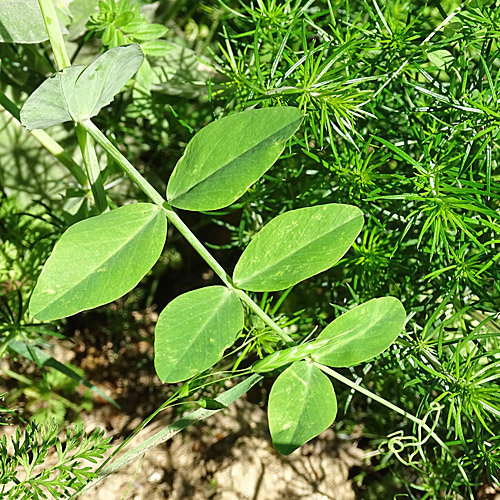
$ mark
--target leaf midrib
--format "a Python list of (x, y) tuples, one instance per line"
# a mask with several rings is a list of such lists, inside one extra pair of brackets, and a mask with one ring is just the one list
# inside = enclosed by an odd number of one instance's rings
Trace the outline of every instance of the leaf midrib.
[[(253, 274), (244, 278), (240, 280), (236, 280), (238, 285), (243, 285), (241, 284), (247, 283), (253, 280), (257, 277), (263, 274), (268, 274), (270, 270), (280, 265), (282, 262), (294, 257), (295, 255), (299, 253), (307, 247), (312, 245), (321, 240), (328, 237), (331, 233), (340, 229), (347, 224), (348, 224), (355, 220), (359, 217), (362, 217), (361, 214), (356, 214), (356, 216), (348, 220), (343, 222), (327, 233), (323, 234), (316, 238), (310, 240), (301, 246), (296, 247), (292, 252), (280, 258), (279, 258), (270, 265), (268, 267), (262, 268)], [(347, 251), (349, 247), (345, 250)]]
[[(218, 174), (221, 170), (229, 168), (236, 161), (251, 152), (257, 148), (261, 147), (262, 144), (270, 140), (281, 131), (291, 126), (298, 120), (299, 124), (302, 119), (296, 120), (278, 129), (270, 135), (266, 136), (266, 138), (261, 140), (253, 146), (247, 149), (243, 152), (230, 158), (221, 166), (200, 179), (196, 182), (189, 186), (183, 191), (170, 198), (169, 201), (173, 203), (182, 197), (184, 197), (200, 185), (207, 182), (212, 177)], [(186, 158), (188, 152), (187, 150), (184, 158)], [(220, 137), (218, 142), (224, 139)], [(203, 168), (207, 162), (203, 162)], [(286, 139), (281, 142), (286, 142)]]
[[(296, 437), (299, 433), (299, 431), (302, 427), (302, 422), (303, 416), (305, 412), (304, 410), (307, 406), (309, 396), (312, 392), (311, 382), (313, 371), (308, 365), (307, 381), (300, 378), (297, 373), (293, 372), (293, 374), (296, 378), (305, 382), (305, 391), (304, 391), (301, 403), (302, 403), (299, 418), (295, 418), (295, 424), (292, 436), (291, 443), (292, 444), (296, 441)], [(297, 363), (305, 363), (304, 361), (300, 361)]]

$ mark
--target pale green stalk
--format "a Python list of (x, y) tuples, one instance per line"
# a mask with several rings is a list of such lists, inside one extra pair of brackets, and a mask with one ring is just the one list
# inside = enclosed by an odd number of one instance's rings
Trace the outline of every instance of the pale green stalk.
[(79, 123), (76, 128), (76, 133), (82, 152), (84, 163), (86, 167), (87, 175), (91, 187), (95, 202), (99, 212), (104, 212), (108, 207), (105, 190), (98, 187), (103, 186), (103, 182), (94, 144), (92, 137), (88, 135), (86, 131)]
[(227, 287), (234, 291), (245, 304), (268, 325), (283, 341), (289, 345), (294, 345), (293, 340), (243, 291), (238, 288), (231, 278), (217, 261), (186, 225), (167, 202), (155, 189), (135, 168), (92, 122), (90, 118), (80, 123), (84, 128), (107, 153), (111, 158), (115, 160), (122, 169), (150, 199), (154, 203), (164, 211), (168, 219), (186, 239), (208, 264)]
[[(101, 173), (94, 147), (92, 141), (87, 140), (86, 133), (78, 123), (76, 129), (78, 140), (82, 154), (87, 175), (92, 191), (97, 208), (101, 212), (108, 208), (106, 194), (102, 180)], [(56, 63), (57, 69), (60, 71), (72, 65), (68, 55), (62, 34), (53, 0), (38, 0)]]
[(443, 449), (447, 451), (452, 459), (456, 464), (458, 469), (465, 480), (470, 494), (471, 500), (474, 498), (471, 490), (470, 489), (468, 478), (466, 473), (459, 461), (447, 445), (434, 432), (425, 422), (395, 405), (358, 384), (345, 377), (339, 373), (324, 365), (314, 362), (315, 365), (325, 373), (346, 385), (352, 389), (385, 406), (391, 410), (403, 416), (409, 420), (415, 423), (421, 428), (425, 430)]
[(62, 33), (59, 24), (59, 22), (54, 4), (52, 0), (38, 0), (41, 11), (52, 48), (57, 68), (61, 70), (66, 67), (71, 66), (71, 63), (67, 53)]
[[(34, 138), (38, 140), (40, 144), (63, 164), (70, 172), (82, 187), (87, 188), (88, 185), (87, 178), (84, 172), (81, 168), (65, 150), (62, 146), (43, 130), (38, 130), (37, 129), (29, 131)], [(4, 107), (7, 112), (20, 124), (20, 111), (16, 104), (9, 99), (5, 94), (0, 91), (0, 105)]]

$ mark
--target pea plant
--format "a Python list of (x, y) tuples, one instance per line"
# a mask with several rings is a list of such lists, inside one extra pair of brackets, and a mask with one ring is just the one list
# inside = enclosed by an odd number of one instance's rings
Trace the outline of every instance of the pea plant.
[(133, 289), (158, 260), (166, 240), (167, 223), (173, 224), (220, 277), (225, 286), (210, 286), (186, 293), (173, 300), (160, 314), (155, 333), (155, 367), (160, 380), (169, 383), (185, 381), (212, 367), (235, 342), (243, 328), (245, 310), (259, 316), (278, 336), (285, 348), (255, 363), (249, 370), (259, 375), (290, 365), (278, 378), (270, 394), (269, 425), (274, 444), (279, 452), (288, 454), (332, 424), (337, 411), (334, 390), (324, 371), (331, 367), (352, 366), (377, 356), (394, 341), (404, 325), (405, 311), (400, 302), (391, 296), (372, 300), (339, 317), (311, 341), (298, 346), (251, 298), (247, 292), (272, 292), (284, 290), (334, 265), (347, 251), (361, 230), (364, 218), (358, 208), (342, 204), (328, 204), (285, 212), (269, 222), (252, 240), (237, 263), (232, 276), (226, 273), (180, 218), (174, 208), (195, 211), (216, 210), (230, 205), (270, 168), (302, 121), (302, 113), (293, 107), (253, 109), (218, 120), (201, 130), (191, 141), (168, 182), (166, 199), (152, 187), (98, 129), (91, 120), (114, 96), (141, 66), (143, 57), (138, 44), (112, 48), (87, 67), (71, 66), (47, 80), (28, 98), (21, 112), (21, 121), (29, 129), (42, 129), (69, 120), (76, 122), (113, 158), (147, 195), (153, 203), (135, 203), (108, 211), (74, 224), (61, 237), (43, 268), (30, 302), (30, 312), (37, 320), (48, 321), (63, 318), (113, 301)]
[[(371, 299), (338, 317), (313, 338), (298, 344), (252, 297), (255, 293), (283, 291), (334, 266), (355, 242), (363, 226), (363, 212), (352, 205), (331, 203), (286, 211), (268, 222), (248, 243), (231, 274), (224, 269), (181, 218), (178, 211), (204, 212), (226, 208), (238, 199), (272, 167), (302, 123), (303, 114), (298, 108), (286, 106), (248, 109), (214, 121), (192, 137), (168, 182), (165, 195), (158, 192), (91, 120), (108, 105), (144, 64), (144, 55), (139, 44), (119, 45), (133, 30), (131, 16), (127, 17), (126, 29), (104, 34), (112, 48), (85, 67), (70, 64), (51, 0), (39, 0), (44, 28), (48, 34), (59, 71), (40, 85), (27, 99), (19, 115), (22, 124), (49, 145), (49, 137), (40, 131), (65, 122), (73, 122), (82, 153), (84, 169), (65, 160), (81, 184), (90, 186), (96, 215), (73, 224), (61, 236), (44, 266), (28, 305), (31, 316), (42, 322), (56, 320), (110, 303), (134, 289), (158, 261), (166, 241), (168, 224), (172, 224), (220, 278), (221, 285), (209, 286), (184, 293), (170, 302), (160, 314), (155, 330), (154, 359), (157, 376), (165, 383), (184, 382), (189, 394), (189, 381), (215, 366), (230, 347), (234, 345), (244, 328), (245, 316), (255, 315), (275, 334), (274, 352), (234, 374), (235, 386), (213, 399), (200, 401), (200, 408), (107, 465), (109, 460), (100, 466), (91, 483), (79, 485), (77, 494), (196, 421), (209, 417), (238, 399), (265, 376), (276, 377), (268, 398), (268, 419), (271, 438), (277, 451), (286, 456), (331, 426), (338, 413), (333, 378), (409, 419), (432, 436), (446, 452), (448, 448), (426, 423), (341, 375), (335, 368), (350, 367), (366, 362), (388, 349), (405, 326), (406, 313), (400, 301), (392, 296)], [(95, 142), (147, 196), (149, 202), (138, 202), (111, 209), (96, 155)], [(459, 471), (464, 474), (461, 464), (451, 455)]]

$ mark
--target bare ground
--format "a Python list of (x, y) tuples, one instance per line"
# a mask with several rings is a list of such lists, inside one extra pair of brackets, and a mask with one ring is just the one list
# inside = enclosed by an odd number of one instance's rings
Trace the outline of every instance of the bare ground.
[[(112, 500), (124, 498), (131, 500), (208, 500), (238, 500), (242, 499), (261, 500), (296, 499), (325, 500), (349, 500), (357, 498), (348, 477), (350, 467), (361, 465), (363, 453), (351, 443), (337, 440), (332, 429), (328, 430), (319, 437), (287, 457), (283, 457), (276, 453), (270, 442), (264, 409), (242, 399), (229, 409), (215, 415), (198, 426), (188, 429), (165, 444), (149, 452), (142, 461), (131, 464), (108, 478), (86, 494), (81, 496), (80, 500)], [(141, 440), (148, 437), (170, 422), (168, 416), (146, 430)]]

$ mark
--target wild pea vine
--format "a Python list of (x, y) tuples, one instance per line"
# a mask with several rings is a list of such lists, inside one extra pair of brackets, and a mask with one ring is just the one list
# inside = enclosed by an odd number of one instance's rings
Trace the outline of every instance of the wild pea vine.
[[(402, 330), (406, 313), (398, 300), (390, 297), (372, 300), (345, 314), (326, 327), (316, 339), (298, 346), (250, 297), (247, 292), (270, 292), (282, 290), (329, 268), (339, 261), (355, 240), (363, 224), (362, 212), (349, 205), (329, 204), (289, 211), (273, 219), (257, 234), (244, 251), (230, 277), (184, 223), (175, 210), (207, 211), (226, 207), (237, 199), (271, 167), (301, 123), (302, 115), (296, 108), (286, 107), (249, 110), (214, 122), (194, 137), (168, 183), (166, 198), (159, 194), (90, 120), (109, 102), (145, 62), (137, 45), (117, 46), (86, 67), (68, 66), (50, 2), (40, 0), (46, 26), (61, 72), (45, 82), (29, 98), (21, 113), (21, 120), (28, 129), (44, 128), (67, 121), (75, 121), (85, 163), (87, 179), (100, 215), (75, 224), (64, 233), (44, 267), (30, 304), (30, 312), (41, 321), (62, 318), (112, 301), (131, 290), (155, 264), (165, 243), (167, 223), (173, 224), (218, 275), (224, 286), (213, 286), (189, 292), (172, 301), (160, 315), (155, 334), (155, 367), (160, 378), (166, 382), (185, 381), (214, 365), (235, 341), (243, 327), (245, 308), (260, 317), (281, 339), (285, 348), (256, 363), (248, 372), (266, 373), (287, 367), (277, 378), (269, 398), (269, 421), (272, 438), (278, 451), (286, 455), (333, 423), (337, 410), (334, 388), (325, 373), (410, 419), (435, 438), (444, 449), (449, 450), (425, 423), (338, 374), (332, 367), (353, 366), (370, 359), (385, 350)], [(152, 203), (137, 203), (106, 212), (107, 203), (90, 135), (144, 192)], [(129, 460), (172, 435), (171, 429), (126, 455)], [(216, 399), (223, 407), (242, 393), (229, 391)], [(261, 378), (254, 374), (237, 387), (243, 391)], [(209, 416), (214, 410), (201, 410), (194, 419)]]

